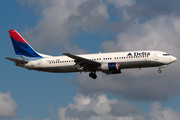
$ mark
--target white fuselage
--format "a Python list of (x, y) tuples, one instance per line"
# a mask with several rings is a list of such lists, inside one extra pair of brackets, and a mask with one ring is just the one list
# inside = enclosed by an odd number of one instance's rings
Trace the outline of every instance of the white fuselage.
[[(81, 57), (94, 61), (100, 62), (101, 64), (110, 63), (118, 63), (120, 69), (139, 68), (150, 67), (158, 67), (162, 66), (167, 65), (176, 61), (177, 59), (174, 57), (164, 52), (158, 51), (129, 51), (127, 52), (122, 52), (106, 53), (90, 54), (76, 55), (80, 57)], [(54, 57), (49, 57), (36, 60), (32, 61), (30, 61), (26, 64), (24, 66), (18, 65), (19, 66), (24, 67), (31, 70), (35, 70), (47, 72), (65, 73), (68, 72), (83, 72), (81, 71), (89, 72), (80, 68), (80, 66), (76, 65), (76, 64), (72, 58), (65, 56), (58, 56)], [(97, 71), (102, 71), (101, 67), (100, 67), (95, 70)]]

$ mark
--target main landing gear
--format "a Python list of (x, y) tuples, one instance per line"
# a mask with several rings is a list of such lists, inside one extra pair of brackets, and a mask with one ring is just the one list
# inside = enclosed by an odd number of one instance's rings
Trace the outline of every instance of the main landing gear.
[(90, 77), (94, 79), (98, 78), (97, 77), (97, 76), (95, 71), (91, 71), (89, 74)]

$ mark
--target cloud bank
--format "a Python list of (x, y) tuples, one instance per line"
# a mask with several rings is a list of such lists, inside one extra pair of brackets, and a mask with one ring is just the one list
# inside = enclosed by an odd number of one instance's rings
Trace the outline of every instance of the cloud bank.
[[(26, 37), (30, 38), (34, 41), (34, 45), (38, 45), (39, 49), (44, 47), (65, 50), (74, 53), (82, 53), (87, 51), (78, 47), (70, 38), (72, 34), (80, 34), (84, 31), (91, 32), (95, 32), (99, 31), (104, 32), (102, 29), (106, 28), (109, 33), (117, 29), (114, 39), (105, 41), (100, 45), (103, 52), (117, 51), (142, 50), (161, 50), (169, 53), (179, 58), (180, 44), (179, 40), (180, 36), (180, 17), (178, 13), (180, 9), (176, 6), (176, 2), (163, 1), (161, 0), (154, 5), (155, 1), (151, 1), (145, 0), (146, 1), (124, 0), (108, 0), (104, 1), (100, 0), (52, 0), (54, 1), (46, 0), (47, 1), (41, 0), (34, 1), (24, 0), (18, 0), (19, 3), (23, 4), (27, 4), (31, 6), (36, 5), (39, 13), (41, 17), (34, 28), (27, 29), (25, 33)], [(177, 94), (180, 88), (179, 84), (178, 75), (179, 68), (177, 64), (180, 64), (178, 60), (176, 66), (172, 64), (171, 66), (164, 70), (162, 74), (160, 75), (154, 72), (154, 68), (146, 70), (144, 69), (140, 72), (131, 70), (123, 72), (122, 75), (106, 76), (103, 74), (99, 74), (97, 81), (91, 81), (87, 75), (77, 75), (75, 82), (78, 87), (78, 91), (84, 95), (91, 94), (98, 92), (109, 92), (116, 95), (135, 100), (146, 101), (166, 100), (171, 96)], [(117, 16), (117, 21), (111, 21), (112, 12), (116, 11), (115, 15)], [(167, 6), (170, 4), (176, 7)], [(112, 4), (114, 8), (109, 8)], [(159, 7), (162, 3), (163, 7)], [(143, 16), (147, 16), (145, 20)], [(149, 5), (149, 7), (143, 7)], [(122, 24), (123, 28), (120, 28)], [(117, 30), (118, 28), (123, 30)]]
[[(98, 0), (35, 0), (16, 0), (23, 4), (27, 4), (32, 7), (33, 5), (38, 6), (36, 9), (41, 17), (34, 28), (28, 28), (24, 33), (25, 37), (31, 41), (32, 45), (40, 50), (44, 48), (63, 50), (74, 53), (85, 53), (86, 51), (78, 46), (75, 42), (70, 39), (71, 36), (75, 34), (82, 34), (83, 32), (96, 33), (114, 33), (111, 39), (103, 42), (100, 46), (103, 52), (121, 51), (140, 50), (159, 50), (167, 52), (179, 58), (180, 44), (179, 37), (180, 39), (180, 11), (178, 1), (158, 0), (160, 1), (150, 0), (104, 0), (106, 1)], [(157, 68), (143, 69), (141, 71), (137, 70), (123, 70), (123, 73), (119, 75), (106, 75), (103, 73), (98, 73), (98, 80), (93, 80), (86, 74), (77, 74), (77, 75), (74, 81), (78, 88), (78, 95), (74, 99), (74, 103), (70, 103), (68, 106), (59, 108), (59, 120), (73, 120), (94, 119), (99, 120), (103, 119), (120, 120), (167, 120), (171, 119), (178, 120), (180, 111), (178, 110), (174, 110), (169, 107), (162, 108), (160, 104), (153, 101), (166, 101), (169, 97), (178, 93), (180, 89), (179, 73), (180, 69), (178, 60), (177, 62), (164, 69), (162, 74), (157, 74)], [(122, 98), (139, 101), (153, 102), (150, 106), (150, 110), (148, 113), (144, 113), (138, 106), (121, 99), (115, 99), (109, 100), (105, 94), (106, 92)]]
[(0, 119), (9, 118), (15, 117), (16, 115), (17, 104), (13, 99), (11, 96), (11, 93), (10, 92), (4, 93), (0, 92)]
[(107, 8), (104, 3), (100, 0), (52, 0), (36, 0), (32, 1), (26, 0), (18, 0), (19, 3), (32, 6), (36, 6), (40, 5), (40, 7), (37, 7), (39, 13), (41, 17), (34, 28), (29, 28), (25, 31), (24, 36), (28, 39), (30, 39), (27, 41), (32, 41), (32, 45), (34, 46), (41, 51), (42, 48), (51, 49), (49, 48), (60, 49), (60, 52), (61, 51), (65, 50), (74, 53), (85, 53), (86, 51), (78, 47), (78, 46), (75, 42), (71, 41), (70, 36), (77, 33), (79, 34), (85, 31), (91, 31), (93, 32), (101, 29), (104, 22), (108, 19), (109, 15), (108, 16)]
[(150, 106), (150, 111), (147, 113), (142, 112), (142, 110), (136, 105), (125, 101), (120, 99), (113, 99), (109, 100), (105, 94), (95, 94), (91, 96), (86, 96), (79, 94), (78, 95), (74, 97), (74, 103), (71, 103), (67, 106), (63, 108), (59, 107), (59, 120), (85, 120), (83, 119), (90, 120), (111, 120), (160, 120), (168, 120), (172, 119), (174, 120), (178, 120), (180, 116), (180, 110), (174, 110), (169, 107), (162, 108), (161, 104), (157, 102), (153, 102)]

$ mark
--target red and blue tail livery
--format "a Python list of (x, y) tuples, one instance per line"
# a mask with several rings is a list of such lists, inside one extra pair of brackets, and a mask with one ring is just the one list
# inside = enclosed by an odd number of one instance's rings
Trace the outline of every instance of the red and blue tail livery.
[(31, 47), (19, 33), (15, 30), (9, 30), (9, 32), (12, 42), (16, 55), (28, 57), (42, 58), (42, 56), (41, 56)]

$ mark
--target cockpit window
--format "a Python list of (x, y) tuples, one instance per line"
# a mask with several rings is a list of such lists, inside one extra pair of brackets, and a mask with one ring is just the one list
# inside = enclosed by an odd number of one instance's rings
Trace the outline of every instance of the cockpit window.
[(163, 54), (163, 56), (170, 56), (170, 54)]

